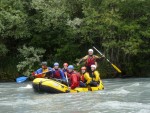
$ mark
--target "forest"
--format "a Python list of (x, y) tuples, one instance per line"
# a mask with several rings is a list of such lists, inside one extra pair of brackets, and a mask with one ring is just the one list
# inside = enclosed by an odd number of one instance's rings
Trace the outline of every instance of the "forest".
[[(76, 65), (79, 59), (86, 55), (88, 50), (94, 46), (103, 53), (104, 53), (106, 57), (118, 67), (122, 70), (123, 74), (128, 75), (135, 77), (146, 77), (150, 76), (150, 6), (150, 0), (1, 0), (0, 3), (0, 80), (12, 80), (20, 75), (25, 75), (29, 76), (34, 70), (40, 67), (40, 61), (48, 61), (49, 66), (53, 67), (53, 63), (57, 61), (62, 65), (64, 62), (68, 62), (70, 64)], [(111, 66), (105, 59), (99, 62), (99, 66), (98, 68), (100, 71), (102, 78), (108, 78), (113, 77), (117, 75), (120, 76)], [(99, 55), (95, 50), (93, 54)], [(80, 67), (75, 66), (78, 71)]]

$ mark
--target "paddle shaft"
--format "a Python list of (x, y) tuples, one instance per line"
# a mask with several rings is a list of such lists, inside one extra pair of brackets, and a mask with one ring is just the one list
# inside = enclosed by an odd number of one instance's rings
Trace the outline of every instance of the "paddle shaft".
[(41, 74), (45, 74), (52, 71), (49, 71), (45, 72), (33, 75), (36, 76)]
[(69, 84), (67, 75), (65, 74), (68, 87), (69, 87)]
[[(121, 70), (116, 66), (112, 63), (109, 61), (111, 60), (109, 60), (105, 57), (108, 63), (109, 62), (114, 68), (115, 69), (120, 73), (121, 73)], [(95, 49), (102, 57), (103, 55), (98, 49), (93, 46), (94, 50)]]
[[(94, 50), (95, 49), (102, 57), (103, 55), (98, 49), (93, 46)], [(111, 60), (109, 60), (105, 57), (108, 62), (112, 64), (110, 61)]]

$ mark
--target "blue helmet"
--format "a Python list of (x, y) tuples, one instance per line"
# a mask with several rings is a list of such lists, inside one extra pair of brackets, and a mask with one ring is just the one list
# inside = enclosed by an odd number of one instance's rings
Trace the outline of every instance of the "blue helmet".
[(54, 65), (55, 66), (59, 66), (59, 63), (55, 62)]
[(74, 69), (74, 66), (73, 65), (69, 65), (68, 68), (69, 69)]

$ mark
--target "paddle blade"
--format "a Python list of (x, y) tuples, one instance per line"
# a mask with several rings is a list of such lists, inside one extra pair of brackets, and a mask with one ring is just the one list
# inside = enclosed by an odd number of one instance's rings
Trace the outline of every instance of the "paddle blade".
[(19, 83), (21, 83), (27, 80), (29, 78), (27, 77), (18, 77), (17, 79), (16, 77), (16, 82)]
[(111, 64), (114, 68), (114, 69), (120, 73), (121, 73), (121, 71), (118, 67), (113, 64)]

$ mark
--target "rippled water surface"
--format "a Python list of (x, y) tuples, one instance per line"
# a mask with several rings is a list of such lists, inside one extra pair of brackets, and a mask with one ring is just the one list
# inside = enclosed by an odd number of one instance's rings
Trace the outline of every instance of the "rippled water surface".
[(107, 79), (103, 80), (105, 86), (105, 90), (101, 91), (91, 92), (82, 93), (68, 94), (53, 94), (55, 95), (44, 93), (46, 94), (43, 94), (35, 93), (32, 88), (31, 82), (27, 82), (22, 84), (12, 83), (0, 83), (0, 113), (150, 113), (150, 78), (138, 78), (134, 79)]

